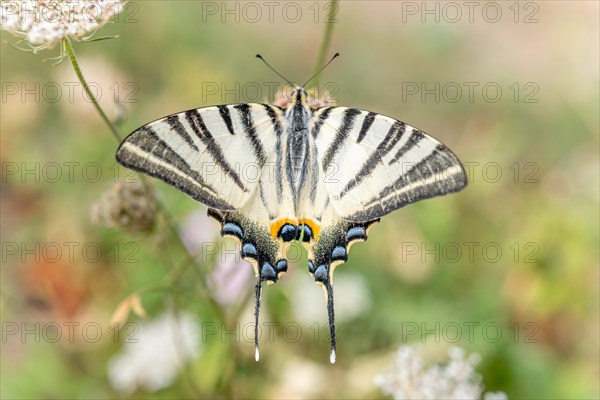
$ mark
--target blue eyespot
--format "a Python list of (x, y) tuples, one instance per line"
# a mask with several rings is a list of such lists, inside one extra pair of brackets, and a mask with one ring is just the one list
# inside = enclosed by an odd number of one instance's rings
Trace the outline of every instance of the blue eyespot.
[(315, 271), (315, 267), (313, 261), (309, 260), (308, 261), (308, 268), (310, 273), (314, 274)]
[(242, 249), (242, 257), (247, 257), (256, 258), (257, 256), (257, 250), (254, 244), (250, 243), (244, 243)]
[(347, 260), (347, 255), (346, 248), (342, 246), (337, 246), (333, 249), (332, 254), (332, 260)]
[(288, 223), (282, 226), (279, 231), (278, 236), (282, 238), (285, 242), (289, 242), (295, 239), (296, 237), (297, 230), (296, 226)]
[[(311, 228), (307, 225), (303, 225), (303, 242), (309, 242), (312, 238), (313, 240), (313, 233)], [(301, 239), (300, 238), (300, 234), (301, 230), (299, 228), (298, 233), (297, 240)]]
[(271, 264), (267, 262), (264, 262), (262, 266), (260, 276), (262, 280), (265, 280), (276, 281), (277, 277), (277, 274), (275, 270)]
[(282, 259), (282, 260), (277, 261), (276, 266), (277, 271), (280, 272), (286, 272), (287, 270), (287, 265), (288, 265), (287, 261)]
[(350, 242), (354, 240), (360, 240), (358, 239), (366, 240), (367, 236), (366, 231), (363, 227), (359, 226), (356, 226), (349, 229), (348, 230), (346, 236), (346, 243)]
[(228, 222), (224, 224), (223, 225), (221, 232), (222, 237), (223, 236), (227, 235), (234, 236), (241, 238), (243, 237), (243, 233), (242, 228), (237, 224), (232, 222)]
[(320, 282), (324, 283), (328, 278), (328, 274), (326, 265), (319, 265), (314, 273), (314, 277), (316, 282)]

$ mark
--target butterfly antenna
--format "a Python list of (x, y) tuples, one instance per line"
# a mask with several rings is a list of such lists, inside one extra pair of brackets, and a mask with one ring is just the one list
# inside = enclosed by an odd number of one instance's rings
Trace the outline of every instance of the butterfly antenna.
[(280, 77), (288, 83), (291, 87), (295, 87), (297, 85), (295, 85), (281, 74), (272, 67), (260, 54), (257, 54), (256, 57), (263, 61), (267, 66), (269, 68)]
[(329, 321), (330, 334), (331, 342), (330, 359), (330, 363), (333, 364), (336, 362), (336, 350), (335, 327), (334, 306), (333, 293), (333, 289), (331, 279), (327, 279), (324, 283), (327, 293), (327, 305)]
[(255, 359), (257, 363), (259, 360), (259, 349), (258, 330), (260, 305), (261, 289), (261, 285), (262, 281), (261, 277), (259, 277), (256, 285), (255, 292), (255, 349)]
[(322, 67), (310, 78), (301, 86), (304, 87), (312, 80), (322, 72), (332, 61), (340, 55), (339, 53), (335, 53), (335, 55)]

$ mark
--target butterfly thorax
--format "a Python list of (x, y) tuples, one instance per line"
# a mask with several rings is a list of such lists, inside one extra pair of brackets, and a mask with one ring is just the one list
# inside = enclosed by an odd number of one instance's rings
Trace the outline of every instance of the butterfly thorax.
[(304, 89), (299, 87), (294, 90), (291, 101), (287, 104), (286, 111), (286, 116), (287, 136), (288, 140), (287, 147), (287, 172), (288, 178), (291, 184), (295, 203), (299, 201), (298, 196), (305, 177), (309, 147), (309, 121), (311, 113), (307, 98), (307, 94)]

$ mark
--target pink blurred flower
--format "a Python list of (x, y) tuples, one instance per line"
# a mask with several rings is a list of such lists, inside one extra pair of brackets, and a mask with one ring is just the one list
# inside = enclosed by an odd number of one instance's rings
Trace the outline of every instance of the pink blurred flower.
[(244, 297), (244, 294), (253, 288), (254, 271), (250, 263), (241, 259), (238, 245), (237, 247), (235, 252), (227, 251), (221, 251), (218, 255), (216, 264), (207, 279), (212, 292), (213, 297), (222, 305), (230, 305), (234, 304), (240, 299)]
[(247, 291), (251, 290), (254, 273), (250, 263), (241, 259), (239, 243), (230, 238), (219, 239), (219, 226), (207, 216), (205, 211), (199, 211), (191, 214), (183, 221), (180, 233), (183, 241), (190, 254), (199, 258), (201, 262), (209, 262), (214, 263), (210, 273), (207, 277), (208, 284), (211, 289), (213, 297), (216, 301), (225, 306), (236, 303)]

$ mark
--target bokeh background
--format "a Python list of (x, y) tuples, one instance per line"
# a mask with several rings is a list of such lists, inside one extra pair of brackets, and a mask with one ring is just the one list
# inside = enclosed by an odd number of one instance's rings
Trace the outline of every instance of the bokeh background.
[[(599, 398), (598, 198), (599, 194), (599, 4), (590, 1), (475, 2), (472, 9), (463, 3), (380, 1), (341, 1), (335, 10), (323, 2), (271, 3), (175, 1), (130, 2), (114, 24), (106, 25), (98, 35), (120, 35), (117, 39), (74, 45), (84, 75), (99, 91), (101, 104), (123, 133), (169, 113), (212, 104), (273, 100), (273, 86), (281, 80), (253, 57), (259, 53), (291, 80), (303, 81), (312, 72), (332, 12), (330, 53), (343, 54), (320, 76), (318, 89), (327, 88), (341, 104), (388, 114), (426, 131), (447, 144), (466, 163), (471, 185), (459, 194), (421, 202), (392, 213), (373, 229), (367, 242), (353, 247), (349, 262), (337, 269), (338, 363), (329, 365), (325, 304), (322, 293), (306, 272), (306, 255), (295, 251), (289, 273), (277, 284), (264, 289), (260, 364), (254, 361), (252, 318), (254, 277), (250, 265), (238, 258), (233, 240), (222, 240), (203, 206), (162, 183), (152, 182), (156, 195), (169, 211), (172, 224), (197, 263), (193, 266), (164, 218), (158, 218), (152, 230), (134, 233), (93, 223), (93, 207), (118, 182), (139, 180), (114, 163), (117, 142), (84, 96), (68, 59), (55, 66), (49, 58), (59, 55), (58, 47), (35, 54), (14, 49), (15, 38), (3, 30), (1, 48), (2, 363), (1, 398), (192, 398), (196, 397), (377, 398), (384, 396), (374, 381), (391, 367), (397, 348), (409, 344), (432, 360), (443, 360), (451, 345), (481, 355), (477, 370), (487, 391), (502, 391), (510, 398)], [(119, 325), (110, 325), (116, 311)]]

